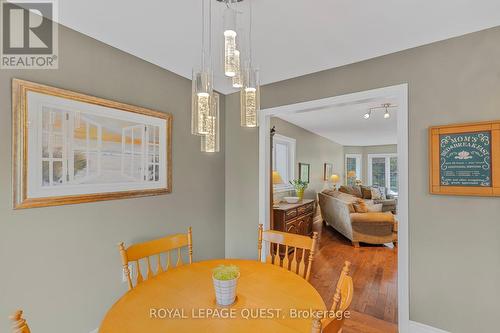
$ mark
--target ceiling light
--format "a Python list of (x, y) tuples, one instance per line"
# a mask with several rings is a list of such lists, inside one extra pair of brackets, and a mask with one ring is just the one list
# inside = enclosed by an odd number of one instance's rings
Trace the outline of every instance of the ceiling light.
[(213, 76), (210, 68), (211, 62), (211, 54), (210, 50), (211, 36), (211, 0), (202, 0), (202, 43), (201, 66), (201, 70), (193, 69), (192, 84), (192, 89), (191, 132), (195, 135), (204, 135), (208, 133), (208, 117), (210, 113), (212, 95), (213, 93)]
[(252, 60), (252, 1), (249, 4), (249, 27), (248, 34), (249, 32), (248, 43), (248, 62), (245, 67), (242, 74), (243, 82), (240, 92), (240, 97), (241, 127), (259, 127), (260, 95), (260, 89), (259, 74), (257, 69), (253, 67)]
[(258, 70), (254, 69), (250, 67), (246, 67), (243, 72), (244, 81), (243, 86), (240, 92), (241, 107), (241, 127), (258, 127), (258, 115), (260, 108), (260, 91), (258, 74)]
[(214, 92), (212, 96), (211, 102), (212, 104), (210, 109), (211, 111), (207, 118), (207, 134), (202, 136), (201, 137), (201, 151), (211, 153), (215, 152), (219, 152), (220, 148), (219, 139), (219, 95)]
[(226, 8), (223, 15), (224, 33), (224, 72), (227, 77), (234, 77), (236, 74), (236, 35), (237, 37), (236, 28), (236, 10), (229, 5), (233, 2), (230, 0), (226, 0)]
[(391, 115), (388, 109), (398, 107), (395, 105), (393, 105), (389, 103), (385, 103), (378, 107), (373, 107), (368, 110), (363, 116), (364, 119), (368, 119), (371, 117), (371, 113), (380, 110), (385, 110), (384, 115), (383, 114), (384, 119), (388, 119), (392, 116)]
[(235, 76), (232, 77), (232, 84), (233, 88), (241, 88), (243, 84), (242, 79), (240, 64), (240, 52), (241, 51), (235, 50)]

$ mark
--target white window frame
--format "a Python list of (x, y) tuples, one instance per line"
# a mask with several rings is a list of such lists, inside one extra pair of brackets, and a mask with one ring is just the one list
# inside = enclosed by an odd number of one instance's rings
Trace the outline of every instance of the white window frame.
[[(292, 185), (288, 181), (295, 179), (295, 167), (296, 145), (296, 139), (278, 134), (273, 135), (273, 153), (274, 155), (276, 144), (279, 143), (284, 144), (288, 146), (288, 167), (287, 172), (288, 170), (289, 179), (283, 179), (284, 183), (282, 184), (273, 185), (274, 192), (284, 192), (289, 191), (294, 189)], [(275, 170), (275, 165), (276, 161), (273, 155), (273, 170)]]
[[(398, 157), (398, 153), (386, 153), (382, 154), (368, 154), (368, 183), (371, 187), (372, 183), (372, 162), (373, 158), (385, 158), (385, 162), (386, 168), (385, 172), (386, 182), (385, 187), (390, 191), (390, 158), (394, 157)], [(387, 183), (388, 181), (389, 183), (388, 185)], [(399, 193), (399, 188), (398, 191)]]
[(362, 154), (345, 154), (344, 167), (345, 165), (344, 171), (345, 169), (345, 184), (347, 184), (348, 180), (347, 173), (348, 175), (347, 164), (347, 159), (350, 158), (355, 158), (356, 160), (356, 172), (357, 178), (363, 181), (362, 172), (363, 168), (362, 167)]

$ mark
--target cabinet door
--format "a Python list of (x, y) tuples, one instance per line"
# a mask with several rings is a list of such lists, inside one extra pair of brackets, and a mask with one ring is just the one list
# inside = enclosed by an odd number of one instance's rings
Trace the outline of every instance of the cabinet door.
[(297, 225), (298, 233), (302, 235), (306, 235), (309, 236), (312, 232), (312, 216), (310, 215), (302, 217), (298, 220), (297, 221)]
[(297, 224), (298, 221), (297, 220), (293, 220), (286, 223), (285, 233), (286, 232), (296, 234), (300, 234), (300, 231)]

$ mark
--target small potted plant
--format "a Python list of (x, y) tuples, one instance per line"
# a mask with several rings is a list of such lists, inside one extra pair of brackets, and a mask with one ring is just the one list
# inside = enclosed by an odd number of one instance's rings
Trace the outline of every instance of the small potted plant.
[(234, 265), (220, 265), (213, 270), (213, 276), (212, 274), (214, 289), (215, 289), (216, 299), (218, 305), (226, 306), (230, 305), (234, 303), (236, 297), (236, 293), (237, 281), (240, 275), (240, 272), (238, 267)]
[(297, 197), (301, 200), (303, 199), (304, 192), (305, 190), (308, 186), (308, 182), (303, 181), (299, 179), (294, 179), (296, 180), (290, 181), (290, 183), (294, 188), (296, 192)]

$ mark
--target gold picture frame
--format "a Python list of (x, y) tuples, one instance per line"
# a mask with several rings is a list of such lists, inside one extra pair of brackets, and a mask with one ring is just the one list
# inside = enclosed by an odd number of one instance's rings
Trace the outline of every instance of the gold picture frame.
[[(12, 147), (13, 157), (12, 161), (13, 179), (13, 209), (19, 209), (84, 203), (91, 202), (167, 194), (172, 192), (172, 114), (161, 112), (41, 84), (17, 79), (12, 80)], [(32, 184), (42, 187), (43, 180), (47, 173), (40, 165), (45, 166), (43, 157), (46, 152), (42, 142), (41, 147), (29, 148), (29, 132), (39, 125), (40, 138), (46, 134), (42, 120), (32, 124), (29, 119), (30, 111), (28, 107), (33, 96), (71, 103), (75, 103), (88, 109), (96, 108), (99, 112), (104, 111), (113, 114), (115, 118), (104, 116), (100, 114), (85, 114), (88, 118), (92, 117), (105, 120), (126, 123), (131, 121), (119, 119), (121, 115), (138, 119), (138, 125), (134, 127), (142, 126), (145, 134), (148, 128), (153, 128), (155, 134), (151, 135), (151, 131), (137, 139), (126, 137), (122, 129), (121, 139), (122, 153), (122, 174), (125, 154), (123, 148), (124, 144), (134, 147), (139, 143), (143, 146), (152, 146), (150, 154), (142, 159), (149, 161), (140, 168), (136, 168), (142, 173), (140, 180), (135, 183), (130, 182), (132, 189), (127, 189), (127, 182), (120, 183), (120, 189), (115, 191), (110, 188), (118, 187), (113, 183), (97, 184), (102, 187), (106, 186), (111, 189), (104, 192), (91, 193), (93, 184), (83, 184), (82, 180), (77, 185), (72, 184), (72, 191), (78, 191), (79, 187), (86, 186), (85, 191), (90, 193), (82, 193), (67, 195), (49, 195), (45, 196), (29, 195)], [(41, 162), (27, 164), (32, 157), (27, 155), (33, 151), (38, 151)], [(90, 169), (90, 154), (88, 148), (85, 162), (81, 163), (85, 168)], [(90, 140), (89, 119), (86, 123), (87, 147)], [(64, 121), (68, 118), (68, 113), (77, 114), (80, 118), (80, 111), (64, 111)], [(61, 189), (62, 180), (50, 189), (55, 193)], [(103, 125), (95, 125), (100, 126), (99, 143), (103, 143)], [(65, 130), (72, 141), (76, 136), (75, 131)], [(136, 156), (133, 151), (127, 155), (130, 161), (136, 161)], [(71, 163), (71, 155), (67, 153), (66, 164)], [(57, 170), (62, 169), (65, 164), (61, 161), (57, 166)], [(76, 170), (70, 176), (66, 170), (66, 178), (75, 177)], [(99, 168), (103, 153), (99, 149)], [(56, 112), (63, 112), (54, 107), (51, 116)], [(40, 111), (39, 119), (44, 119), (45, 114)], [(143, 120), (155, 125), (141, 123)], [(114, 147), (120, 144), (114, 140)], [(33, 176), (28, 172), (32, 172), (38, 176)], [(47, 143), (54, 139), (46, 139)], [(148, 187), (140, 190), (140, 186)], [(130, 168), (134, 173), (137, 169)], [(75, 154), (73, 150), (73, 162)], [(64, 151), (68, 150), (65, 145)], [(132, 128), (130, 132), (136, 130)]]
[(446, 195), (487, 196), (500, 196), (500, 121), (481, 122), (429, 127), (429, 190), (431, 194)]

